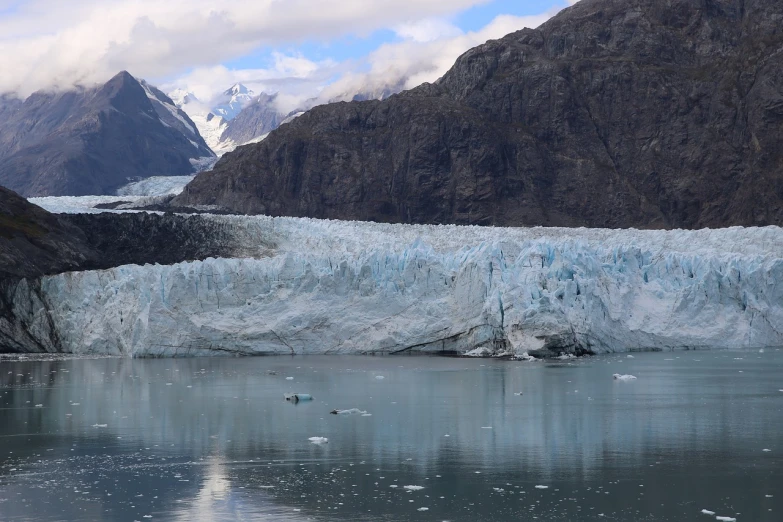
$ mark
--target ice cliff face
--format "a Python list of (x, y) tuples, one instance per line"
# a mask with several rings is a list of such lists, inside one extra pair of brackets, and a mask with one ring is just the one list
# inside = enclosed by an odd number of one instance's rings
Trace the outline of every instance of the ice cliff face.
[(783, 288), (775, 283), (783, 279), (783, 228), (770, 228), (690, 231), (619, 231), (588, 229), (514, 229), (444, 226), (404, 226), (285, 218), (212, 216), (246, 242), (247, 259), (216, 259), (165, 266), (129, 265), (103, 271), (67, 273), (18, 284), (7, 300), (33, 339), (30, 350), (165, 356), (234, 353), (356, 353), (418, 351), (464, 351), (483, 347), (490, 353), (510, 352), (546, 354), (661, 349), (714, 348), (741, 349), (783, 345)]

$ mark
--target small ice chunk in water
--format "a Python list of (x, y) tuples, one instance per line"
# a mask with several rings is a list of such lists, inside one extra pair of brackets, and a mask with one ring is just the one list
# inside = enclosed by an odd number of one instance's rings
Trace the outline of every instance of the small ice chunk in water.
[(628, 355), (625, 357), (630, 358), (634, 358), (634, 356), (632, 355)]
[(636, 380), (637, 378), (636, 376), (630, 375), (623, 375), (615, 373), (614, 375), (613, 373), (613, 377), (615, 380), (626, 381)]
[(385, 376), (381, 375), (377, 375), (376, 374), (375, 379), (381, 380), (385, 379)]
[(292, 380), (295, 378), (291, 377), (286, 377), (286, 380)]
[(288, 394), (284, 394), (285, 400), (294, 402), (305, 401), (309, 401), (314, 399), (310, 394), (296, 393), (290, 393)]
[(548, 489), (549, 487), (550, 486), (542, 485), (536, 485), (535, 488), (538, 489)]
[(713, 516), (715, 515), (715, 512), (707, 510), (708, 509), (702, 509), (701, 512), (703, 514)]
[(91, 426), (95, 428), (105, 428), (109, 426), (106, 424), (95, 424)]
[(405, 488), (404, 489), (412, 491), (417, 491), (423, 489), (424, 489), (424, 487), (415, 485), (407, 485), (403, 487)]
[(773, 451), (770, 449), (766, 449), (766, 448), (761, 451), (765, 452), (769, 452)]
[(360, 415), (364, 416), (369, 412), (360, 410), (356, 408), (347, 409), (343, 410), (337, 409), (330, 411), (330, 414), (337, 415)]
[(492, 426), (482, 426), (481, 429), (493, 429)]
[(716, 520), (723, 522), (736, 522), (737, 519), (733, 517), (723, 516), (716, 516)]
[(417, 509), (417, 511), (421, 511), (422, 512), (427, 511), (430, 509), (427, 507), (421, 507)]
[(42, 408), (43, 406), (43, 404), (36, 404), (35, 407), (38, 408)]
[(316, 437), (311, 437), (308, 439), (311, 443), (319, 445), (322, 444), (328, 443), (328, 438), (324, 437), (320, 437), (314, 436)]

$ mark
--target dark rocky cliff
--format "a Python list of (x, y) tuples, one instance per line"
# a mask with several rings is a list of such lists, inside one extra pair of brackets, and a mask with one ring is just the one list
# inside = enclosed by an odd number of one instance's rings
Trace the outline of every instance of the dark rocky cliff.
[(60, 217), (29, 203), (17, 194), (0, 186), (0, 281), (63, 272), (96, 263), (98, 259), (98, 252), (89, 243), (83, 231)]
[(0, 96), (0, 184), (26, 196), (109, 194), (130, 181), (155, 175), (190, 175), (194, 170), (190, 160), (213, 155), (186, 114), (174, 106), (173, 102), (157, 89), (137, 80), (123, 71), (101, 87), (56, 93), (37, 92), (23, 101)]
[(538, 28), (519, 31), (466, 52), (440, 81), (379, 101), (344, 103), (318, 107), (271, 133), (264, 142), (243, 147), (223, 158), (212, 172), (200, 174), (172, 204), (181, 206), (218, 205), (238, 212), (395, 222), (632, 227), (686, 227), (783, 224), (783, 10), (783, 2), (773, 0), (583, 0)]
[(33, 204), (8, 189), (0, 187), (0, 283), (70, 271), (104, 269), (127, 264), (142, 264), (151, 263), (168, 264), (211, 257), (230, 257), (244, 254), (242, 242), (231, 228), (218, 222), (198, 216), (186, 216), (141, 213), (119, 214), (52, 214)]

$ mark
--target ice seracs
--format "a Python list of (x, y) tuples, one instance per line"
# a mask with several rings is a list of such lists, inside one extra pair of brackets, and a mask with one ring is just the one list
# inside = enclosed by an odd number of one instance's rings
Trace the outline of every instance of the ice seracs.
[(783, 284), (783, 232), (780, 228), (666, 231), (387, 225), (290, 218), (211, 216), (243, 246), (246, 259), (213, 259), (169, 265), (123, 266), (108, 270), (61, 274), (15, 285), (8, 302), (33, 340), (29, 351), (174, 356), (219, 354), (421, 352), (469, 352), (491, 355), (510, 352), (514, 357), (695, 348), (742, 349), (783, 346)]

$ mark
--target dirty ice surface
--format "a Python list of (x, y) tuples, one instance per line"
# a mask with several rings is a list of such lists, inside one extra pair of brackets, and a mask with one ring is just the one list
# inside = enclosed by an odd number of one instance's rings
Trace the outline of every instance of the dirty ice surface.
[[(327, 356), (246, 358), (23, 360), (0, 359), (0, 521), (105, 520), (272, 520), (279, 521), (322, 520), (616, 520), (663, 521), (700, 520), (781, 521), (783, 393), (783, 351), (774, 348), (738, 357), (727, 351), (636, 354), (633, 360), (619, 354), (535, 364), (513, 361), (402, 356)], [(373, 415), (329, 415), (330, 410), (354, 407)], [(292, 404), (285, 393), (310, 393), (315, 400)], [(633, 385), (612, 379), (614, 373), (639, 376)]]

